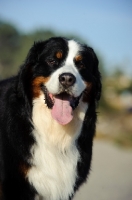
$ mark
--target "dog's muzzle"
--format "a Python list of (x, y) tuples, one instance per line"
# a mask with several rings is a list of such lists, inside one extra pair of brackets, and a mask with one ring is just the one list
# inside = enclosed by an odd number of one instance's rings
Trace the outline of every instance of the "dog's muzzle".
[(62, 73), (59, 77), (60, 88), (61, 88), (59, 92), (58, 93), (53, 95), (53, 94), (50, 93), (45, 85), (42, 86), (42, 91), (44, 92), (45, 98), (45, 103), (50, 110), (51, 108), (51, 113), (53, 118), (59, 123), (63, 125), (67, 124), (72, 120), (73, 116), (73, 110), (78, 106), (82, 93), (80, 96), (76, 97), (75, 98), (73, 93), (72, 95), (72, 85), (73, 87), (76, 81), (76, 77), (73, 74), (69, 73)]

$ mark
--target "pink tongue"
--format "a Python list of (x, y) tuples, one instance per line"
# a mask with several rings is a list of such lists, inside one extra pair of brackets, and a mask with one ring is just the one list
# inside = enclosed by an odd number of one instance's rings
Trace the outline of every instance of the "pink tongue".
[(72, 111), (72, 107), (70, 106), (70, 102), (68, 96), (69, 95), (64, 94), (60, 94), (62, 95), (59, 95), (55, 97), (54, 98), (54, 105), (51, 112), (53, 118), (59, 123), (63, 125), (65, 125), (69, 123), (72, 119), (73, 118)]

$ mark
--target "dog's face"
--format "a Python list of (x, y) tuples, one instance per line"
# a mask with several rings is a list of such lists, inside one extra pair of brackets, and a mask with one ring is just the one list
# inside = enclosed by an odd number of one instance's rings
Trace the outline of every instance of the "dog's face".
[(52, 38), (44, 42), (37, 43), (32, 47), (26, 60), (26, 65), (32, 67), (28, 67), (31, 75), (32, 91), (32, 95), (33, 99), (38, 98), (43, 91), (45, 98), (45, 102), (51, 111), (53, 118), (61, 124), (65, 124), (69, 123), (72, 119), (72, 113), (78, 105), (80, 100), (88, 103), (91, 101), (99, 100), (100, 93), (101, 87), (100, 78), (100, 74), (98, 70), (98, 61), (96, 56), (93, 50), (85, 45), (82, 45), (73, 40), (69, 40), (62, 38)]

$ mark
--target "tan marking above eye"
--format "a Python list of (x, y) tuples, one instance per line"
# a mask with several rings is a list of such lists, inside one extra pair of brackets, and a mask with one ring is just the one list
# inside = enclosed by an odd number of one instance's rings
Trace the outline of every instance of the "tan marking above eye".
[(83, 59), (81, 55), (77, 55), (75, 58), (75, 61), (81, 61)]
[(61, 51), (58, 51), (56, 54), (56, 58), (61, 59), (63, 55)]

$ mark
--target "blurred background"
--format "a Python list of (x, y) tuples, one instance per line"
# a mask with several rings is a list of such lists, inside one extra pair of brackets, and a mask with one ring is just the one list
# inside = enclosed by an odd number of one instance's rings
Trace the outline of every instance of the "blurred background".
[[(113, 0), (109, 1), (101, 0), (96, 1), (96, 0), (89, 1), (85, 0), (79, 1), (80, 0), (64, 1), (60, 0), (52, 1), (40, 0), (36, 1), (28, 0), (19, 1), (15, 0), (10, 1), (6, 0), (0, 0), (0, 80), (16, 74), (24, 60), (28, 52), (29, 48), (33, 45), (34, 41), (46, 39), (53, 36), (63, 36), (75, 39), (87, 44), (93, 48), (97, 54), (100, 62), (99, 66), (102, 74), (103, 89), (102, 96), (98, 110), (98, 116), (97, 131), (94, 148), (93, 171), (92, 175), (89, 180), (90, 184), (84, 187), (84, 191), (80, 192), (76, 198), (84, 200), (89, 198), (95, 200), (107, 200), (111, 199), (116, 200), (132, 200), (132, 48), (132, 0)], [(103, 180), (97, 175), (101, 173), (103, 178), (105, 169), (110, 174), (108, 179)], [(108, 192), (114, 189), (113, 188), (114, 183), (116, 186), (113, 194)], [(105, 162), (108, 166), (102, 166), (100, 162)], [(117, 182), (118, 178), (115, 174), (122, 177), (122, 179)], [(114, 171), (113, 177), (112, 177), (110, 169)], [(110, 158), (113, 159), (110, 163), (108, 162)], [(115, 194), (116, 192), (118, 196), (111, 196)], [(119, 170), (123, 170), (118, 174)], [(110, 167), (111, 165), (116, 167)], [(88, 189), (88, 195), (86, 192)], [(125, 192), (123, 197), (123, 191)]]

